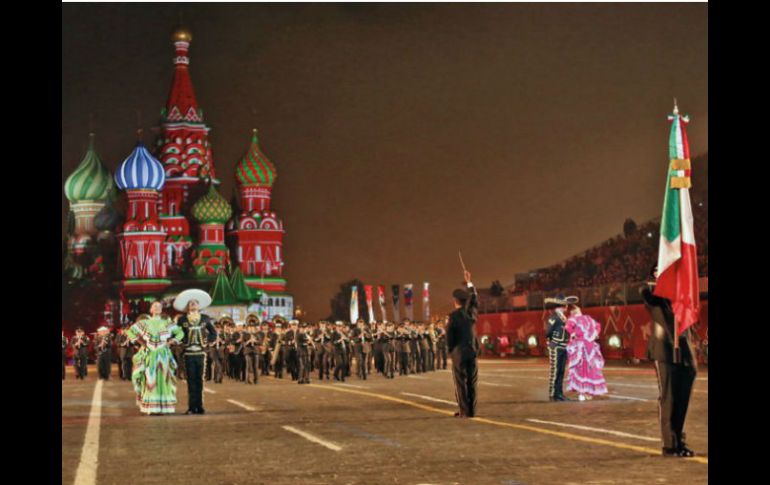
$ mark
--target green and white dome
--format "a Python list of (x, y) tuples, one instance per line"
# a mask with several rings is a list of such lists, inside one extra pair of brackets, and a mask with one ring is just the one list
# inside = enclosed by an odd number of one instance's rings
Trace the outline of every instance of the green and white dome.
[(94, 150), (94, 134), (90, 134), (89, 147), (83, 159), (77, 168), (67, 179), (64, 186), (65, 195), (71, 203), (87, 201), (105, 201), (113, 190), (115, 186), (111, 175), (108, 169), (104, 166)]

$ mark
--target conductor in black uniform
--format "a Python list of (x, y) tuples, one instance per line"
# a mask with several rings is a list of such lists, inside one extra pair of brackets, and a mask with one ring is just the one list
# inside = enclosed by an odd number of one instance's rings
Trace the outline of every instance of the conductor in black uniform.
[(477, 403), (476, 392), (478, 375), (477, 360), (480, 345), (475, 326), (478, 314), (478, 301), (476, 289), (471, 282), (471, 274), (465, 270), (464, 277), (468, 290), (457, 289), (453, 292), (453, 296), (455, 309), (450, 315), (447, 327), (447, 346), (452, 359), (452, 367), (456, 396), (460, 411), (455, 413), (455, 417), (475, 417)]
[(647, 357), (655, 363), (660, 395), (659, 400), (659, 415), (663, 445), (661, 455), (669, 457), (690, 457), (696, 454), (686, 446), (683, 429), (692, 389), (697, 370), (697, 364), (690, 339), (690, 328), (686, 329), (679, 337), (680, 360), (676, 363), (674, 353), (674, 315), (670, 300), (654, 295), (652, 289), (657, 278), (657, 266), (650, 271), (653, 279), (646, 288), (640, 290), (646, 306), (653, 322), (653, 330), (648, 343)]

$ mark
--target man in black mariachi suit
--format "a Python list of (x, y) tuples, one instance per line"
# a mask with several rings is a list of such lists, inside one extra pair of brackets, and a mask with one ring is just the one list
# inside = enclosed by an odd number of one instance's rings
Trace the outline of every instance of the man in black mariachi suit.
[(639, 290), (653, 322), (653, 330), (648, 343), (647, 357), (655, 362), (659, 391), (659, 417), (663, 444), (662, 455), (668, 457), (691, 457), (696, 454), (686, 446), (683, 429), (693, 386), (697, 371), (697, 363), (691, 340), (690, 329), (686, 329), (679, 337), (679, 358), (677, 363), (675, 358), (674, 339), (674, 315), (670, 300), (655, 295), (652, 289), (657, 278), (657, 266), (650, 271), (653, 278), (646, 288)]
[(565, 328), (566, 320), (565, 311), (568, 303), (564, 296), (560, 294), (553, 298), (546, 298), (544, 302), (547, 308), (553, 308), (554, 311), (549, 316), (546, 325), (546, 337), (548, 344), (549, 364), (549, 401), (570, 401), (563, 394), (563, 380), (567, 357), (566, 347), (569, 342), (569, 335)]
[(447, 331), (447, 338), (448, 350), (452, 359), (452, 370), (454, 381), (456, 397), (460, 411), (455, 413), (455, 417), (474, 417), (476, 413), (477, 402), (476, 393), (478, 374), (477, 361), (480, 345), (475, 326), (478, 315), (478, 299), (476, 290), (471, 281), (471, 274), (465, 270), (464, 279), (468, 290), (456, 289), (453, 293), (454, 305), (455, 309), (450, 315)]
[(181, 292), (174, 301), (174, 309), (187, 312), (178, 321), (178, 325), (182, 328), (184, 335), (182, 341), (184, 348), (184, 357), (187, 375), (188, 393), (188, 411), (184, 414), (204, 414), (203, 399), (204, 372), (206, 349), (206, 342), (211, 343), (216, 340), (216, 330), (211, 318), (207, 315), (200, 313), (200, 309), (208, 306), (211, 302), (211, 298), (205, 291), (194, 289)]

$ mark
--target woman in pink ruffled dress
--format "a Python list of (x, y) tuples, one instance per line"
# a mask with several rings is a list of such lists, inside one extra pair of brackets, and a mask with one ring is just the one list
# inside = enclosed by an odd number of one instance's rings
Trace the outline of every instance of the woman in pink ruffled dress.
[(573, 304), (569, 308), (569, 316), (565, 327), (570, 336), (570, 341), (567, 346), (568, 362), (568, 368), (567, 391), (575, 391), (579, 393), (579, 400), (583, 401), (597, 395), (605, 394), (608, 392), (605, 379), (602, 372), (605, 362), (600, 350), (600, 346), (597, 341), (600, 331), (600, 324), (588, 315), (583, 315), (579, 307)]

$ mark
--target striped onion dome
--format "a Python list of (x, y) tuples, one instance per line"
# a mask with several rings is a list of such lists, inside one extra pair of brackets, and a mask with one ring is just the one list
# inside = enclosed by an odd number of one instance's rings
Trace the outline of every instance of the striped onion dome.
[(232, 216), (232, 209), (230, 205), (217, 191), (213, 185), (211, 185), (207, 194), (200, 198), (193, 206), (191, 210), (192, 214), (199, 223), (207, 224), (214, 223), (224, 224)]
[(86, 153), (83, 159), (77, 168), (67, 179), (64, 187), (65, 195), (70, 202), (91, 201), (99, 201), (106, 200), (111, 192), (115, 187), (108, 169), (101, 162), (94, 149), (94, 140), (95, 136), (92, 132), (89, 136), (89, 145)]
[(163, 188), (165, 181), (165, 173), (162, 165), (156, 158), (152, 156), (143, 143), (140, 140), (132, 152), (121, 164), (115, 174), (115, 180), (118, 187), (122, 190), (132, 190), (153, 189), (159, 191)]
[(256, 186), (271, 187), (277, 176), (277, 172), (275, 167), (271, 161), (263, 154), (259, 147), (256, 128), (254, 129), (250, 147), (246, 154), (236, 166), (236, 170), (235, 175), (238, 186)]

